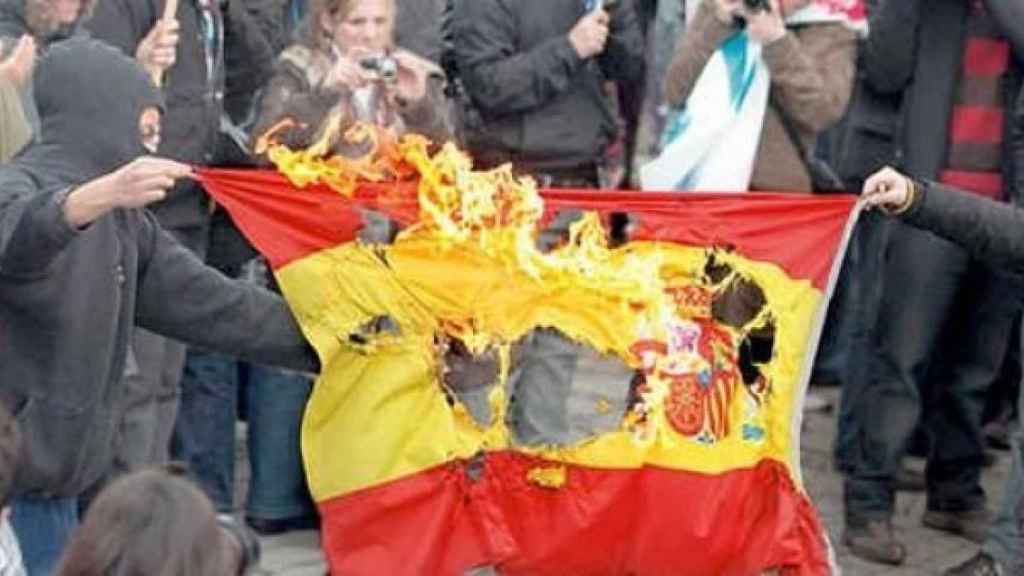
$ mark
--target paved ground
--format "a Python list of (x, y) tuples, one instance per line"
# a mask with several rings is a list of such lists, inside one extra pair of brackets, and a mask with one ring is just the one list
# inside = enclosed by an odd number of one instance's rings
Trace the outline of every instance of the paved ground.
[[(920, 520), (925, 505), (923, 494), (900, 494), (898, 501), (896, 524), (910, 549), (908, 563), (899, 569), (892, 569), (860, 561), (846, 553), (841, 545), (835, 546), (843, 576), (933, 576), (941, 573), (943, 569), (972, 555), (977, 549), (972, 543), (921, 527)], [(819, 413), (806, 416), (803, 438), (803, 468), (806, 486), (828, 528), (833, 542), (838, 543), (842, 526), (842, 479), (831, 467), (830, 448), (835, 429), (834, 414)], [(318, 547), (316, 532), (302, 532), (263, 540), (265, 573), (293, 576), (321, 576), (326, 572)], [(1008, 469), (1006, 457), (986, 472), (985, 484), (992, 502), (998, 502)], [(824, 396), (834, 400), (837, 394), (837, 390), (823, 390)], [(921, 467), (922, 462), (910, 462), (915, 466)]]

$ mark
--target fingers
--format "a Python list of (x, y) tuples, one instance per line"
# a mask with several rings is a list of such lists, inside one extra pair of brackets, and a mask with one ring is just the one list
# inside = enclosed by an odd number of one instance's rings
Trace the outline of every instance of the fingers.
[(887, 167), (877, 172), (865, 181), (862, 198), (865, 203), (870, 207), (878, 206), (883, 208), (902, 205), (906, 202), (908, 193), (907, 178), (892, 168)]
[(140, 157), (122, 168), (118, 186), (121, 197), (119, 205), (128, 208), (140, 207), (164, 199), (177, 180), (192, 175), (192, 169), (189, 165), (163, 158), (151, 157)]
[(173, 48), (154, 48), (150, 53), (149, 58), (149, 62), (154, 65), (163, 68), (168, 68), (174, 64), (176, 60), (176, 50)]
[(332, 88), (339, 89), (343, 88), (354, 89), (362, 87), (371, 81), (371, 75), (359, 65), (347, 57), (338, 59), (324, 83)]
[(153, 28), (155, 34), (151, 49), (151, 61), (155, 64), (162, 67), (169, 67), (174, 64), (176, 58), (176, 54), (179, 37), (179, 24), (177, 20), (162, 20)]
[(864, 183), (863, 193), (868, 195), (882, 192), (900, 183), (903, 177), (900, 173), (890, 167), (885, 167), (869, 177)]
[(151, 178), (168, 178), (173, 186), (173, 180), (192, 175), (192, 167), (187, 164), (164, 158), (146, 156), (136, 159), (125, 168), (133, 182), (139, 182)]
[(0, 63), (0, 72), (11, 81), (20, 86), (24, 85), (30, 75), (35, 63), (36, 53), (36, 45), (35, 41), (31, 36), (23, 35), (18, 41), (8, 58)]
[(34, 59), (36, 44), (34, 38), (27, 34), (20, 37), (12, 53), (12, 58), (19, 60), (30, 58)]
[(160, 20), (155, 24), (147, 35), (140, 43), (136, 53), (138, 59), (146, 66), (166, 68), (174, 64), (176, 57), (176, 51), (179, 38), (179, 30), (180, 26), (177, 20)]

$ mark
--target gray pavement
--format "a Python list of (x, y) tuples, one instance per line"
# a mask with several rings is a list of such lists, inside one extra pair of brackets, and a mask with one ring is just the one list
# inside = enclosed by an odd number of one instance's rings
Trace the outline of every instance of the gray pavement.
[[(839, 543), (842, 526), (842, 477), (832, 469), (830, 450), (835, 431), (835, 413), (816, 413), (806, 415), (802, 443), (804, 483), (815, 503), (835, 545), (843, 576), (935, 576), (946, 568), (974, 554), (977, 547), (970, 542), (925, 528), (919, 523), (925, 506), (924, 494), (899, 494), (895, 523), (909, 550), (908, 561), (902, 568), (894, 569), (861, 561), (849, 555)], [(317, 533), (313, 532), (300, 532), (263, 540), (264, 552), (263, 567), (267, 573), (294, 576), (322, 576), (326, 571), (318, 547)], [(1008, 459), (1002, 454), (996, 465), (985, 472), (985, 485), (990, 497), (990, 506), (997, 506), (1008, 470)], [(837, 389), (818, 389), (817, 391), (834, 402), (839, 394)], [(910, 465), (922, 468), (924, 463), (912, 460)]]

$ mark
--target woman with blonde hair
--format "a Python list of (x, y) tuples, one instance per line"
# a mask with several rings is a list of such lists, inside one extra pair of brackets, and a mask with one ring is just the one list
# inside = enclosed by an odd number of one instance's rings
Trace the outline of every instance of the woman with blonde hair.
[[(394, 45), (395, 0), (313, 0), (309, 13), (299, 33), (299, 40), (281, 55), (276, 73), (264, 95), (253, 135), (257, 137), (282, 119), (294, 119), (299, 126), (283, 135), (283, 141), (293, 147), (304, 147), (312, 143), (325, 119), (333, 112), (340, 114), (342, 128), (357, 121), (367, 122), (391, 129), (397, 133), (416, 132), (439, 144), (452, 136), (443, 92), (444, 76), (438, 65)], [(341, 153), (349, 152), (339, 145), (334, 151)]]

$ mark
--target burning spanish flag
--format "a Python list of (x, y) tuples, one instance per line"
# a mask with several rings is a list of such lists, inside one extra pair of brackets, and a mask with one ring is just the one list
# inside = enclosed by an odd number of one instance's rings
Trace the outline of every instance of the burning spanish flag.
[[(281, 172), (204, 171), (202, 181), (266, 257), (303, 330), (320, 355), (323, 368), (304, 416), (302, 444), (309, 484), (322, 516), (322, 544), (333, 574), (672, 575), (748, 575), (776, 569), (785, 574), (827, 574), (830, 570), (828, 543), (800, 480), (799, 441), (801, 405), (836, 263), (855, 213), (853, 198), (792, 195), (667, 194), (536, 189), (530, 180), (515, 178), (508, 167), (483, 173), (450, 144), (432, 156), (424, 139), (376, 137), (373, 153), (353, 162), (270, 144), (270, 155)], [(517, 377), (541, 333), (554, 334), (621, 366), (620, 377), (592, 382), (576, 377), (558, 405), (529, 405), (530, 387), (555, 383)], [(585, 211), (561, 246), (547, 252), (536, 248), (537, 231), (553, 212), (569, 208)], [(405, 226), (391, 244), (367, 244), (356, 239), (366, 209), (383, 213)], [(629, 243), (610, 247), (601, 216), (628, 210), (638, 221)], [(520, 428), (535, 417), (576, 432), (563, 437), (526, 442)], [(460, 379), (468, 372), (483, 380), (482, 409), (471, 410), (470, 392)]]

